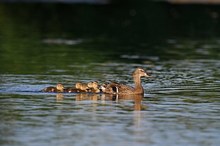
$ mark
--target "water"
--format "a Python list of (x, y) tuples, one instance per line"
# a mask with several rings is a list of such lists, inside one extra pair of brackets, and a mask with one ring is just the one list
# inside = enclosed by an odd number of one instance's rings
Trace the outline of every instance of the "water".
[[(217, 146), (220, 142), (220, 122), (220, 56), (219, 52), (220, 42), (218, 37), (205, 39), (197, 38), (167, 37), (156, 43), (151, 41), (142, 34), (142, 40), (134, 39), (135, 43), (125, 39), (121, 41), (118, 37), (111, 38), (110, 32), (100, 37), (83, 36), (84, 32), (78, 37), (79, 30), (75, 32), (77, 36), (68, 36), (73, 27), (65, 27), (61, 36), (58, 27), (56, 22), (61, 16), (54, 17), (47, 27), (36, 20), (46, 19), (48, 14), (33, 20), (30, 26), (26, 25), (30, 13), (24, 13), (16, 7), (1, 5), (1, 23), (7, 21), (9, 25), (5, 25), (1, 32), (0, 60), (1, 64), (0, 75), (0, 146), (15, 146), (19, 145), (26, 146), (67, 145), (65, 146), (76, 145), (82, 146), (89, 145), (105, 146), (114, 145), (130, 145), (141, 146), (150, 145), (154, 146), (167, 145)], [(70, 93), (60, 94), (39, 92), (46, 86), (53, 86), (60, 82), (69, 87), (79, 80), (83, 82), (112, 80), (133, 86), (131, 75), (136, 67), (143, 67), (154, 78), (143, 78), (142, 83), (145, 92), (144, 96), (121, 96), (117, 98), (113, 96), (100, 94), (78, 94)], [(91, 20), (84, 17), (88, 12), (83, 11), (82, 22)], [(91, 13), (91, 17), (97, 19), (102, 16), (95, 16)], [(98, 32), (106, 27), (96, 28)], [(81, 6), (76, 11), (84, 10)], [(17, 13), (15, 17), (7, 17)], [(92, 35), (97, 35), (91, 30)], [(29, 9), (23, 12), (33, 11)], [(125, 37), (126, 33), (119, 37)], [(93, 24), (90, 28), (97, 26)], [(5, 9), (9, 7), (13, 10)], [(27, 35), (32, 31), (32, 35)], [(116, 23), (115, 19), (111, 20)]]
[[(35, 146), (40, 145), (72, 145), (73, 143), (79, 145), (202, 145), (210, 145), (217, 146), (219, 144), (220, 112), (219, 83), (220, 69), (220, 61), (215, 59), (180, 59), (176, 60), (160, 61), (160, 56), (153, 56), (137, 55), (133, 56), (122, 54), (118, 57), (124, 60), (120, 62), (92, 63), (80, 66), (74, 64), (66, 69), (48, 70), (48, 74), (1, 74), (0, 102), (1, 128), (1, 145), (31, 145)], [(78, 81), (88, 82), (92, 80), (116, 80), (131, 85), (133, 83), (130, 75), (136, 66), (140, 66), (148, 70), (154, 78), (146, 79), (142, 80), (145, 91), (144, 97), (132, 97), (128, 96), (117, 99), (103, 95), (71, 94), (51, 94), (38, 92), (43, 88), (50, 85), (54, 85), (58, 82), (63, 82), (67, 87)], [(156, 61), (148, 60), (156, 57)], [(81, 74), (72, 73), (76, 71)], [(55, 75), (51, 73), (55, 71)]]

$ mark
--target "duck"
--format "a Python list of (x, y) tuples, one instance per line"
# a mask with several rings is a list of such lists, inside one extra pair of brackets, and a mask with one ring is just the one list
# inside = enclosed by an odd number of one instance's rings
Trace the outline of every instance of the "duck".
[(89, 92), (94, 93), (100, 93), (99, 85), (97, 81), (91, 81), (93, 82), (89, 82), (87, 85), (89, 89)]
[(51, 86), (47, 87), (42, 90), (44, 92), (64, 92), (64, 88), (63, 84), (59, 83), (56, 85), (56, 87)]
[(128, 94), (126, 95), (131, 94), (135, 95), (137, 94), (142, 95), (144, 94), (144, 90), (141, 83), (141, 77), (151, 77), (143, 70), (145, 69), (140, 68), (136, 68), (132, 75), (133, 77), (134, 83), (134, 87), (122, 84), (116, 82), (112, 82), (107, 84), (102, 85), (101, 89), (103, 93), (110, 94)]
[(77, 93), (86, 92), (87, 91), (87, 87), (86, 87), (85, 83), (84, 83), (79, 82), (75, 83), (75, 85), (71, 87), (66, 87), (64, 90), (64, 92), (73, 93)]
[(79, 92), (88, 92), (89, 90), (88, 84), (86, 83), (77, 82), (75, 85), (75, 87), (78, 91)]
[(65, 91), (63, 92), (72, 93), (80, 92), (80, 90), (75, 88), (76, 87), (67, 87), (63, 90)]

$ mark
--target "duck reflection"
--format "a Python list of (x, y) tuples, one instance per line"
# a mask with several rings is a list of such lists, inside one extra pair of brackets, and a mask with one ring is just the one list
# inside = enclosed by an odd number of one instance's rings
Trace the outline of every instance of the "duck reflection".
[(80, 94), (76, 94), (75, 99), (77, 101), (87, 100), (96, 101), (98, 100), (100, 95), (98, 94), (88, 94), (78, 93)]
[(56, 101), (58, 102), (63, 100), (64, 99), (64, 95), (62, 93), (58, 93), (57, 95), (56, 93)]
[[(96, 94), (82, 93), (78, 93), (77, 95), (76, 93), (74, 97), (76, 101), (102, 101), (103, 104), (106, 101), (113, 101), (117, 103), (128, 100), (134, 102), (134, 105), (132, 109), (136, 110), (134, 111), (139, 111), (143, 110), (142, 102), (143, 98), (143, 95), (122, 95), (106, 94)], [(56, 96), (56, 101), (62, 101), (64, 99), (64, 95), (62, 93), (58, 93)]]

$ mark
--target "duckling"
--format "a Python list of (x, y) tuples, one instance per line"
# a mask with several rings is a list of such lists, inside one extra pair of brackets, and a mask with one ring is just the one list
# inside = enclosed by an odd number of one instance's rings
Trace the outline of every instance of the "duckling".
[(75, 84), (76, 89), (80, 90), (78, 91), (81, 92), (88, 92), (89, 88), (86, 83), (82, 83), (78, 82)]
[(42, 90), (44, 92), (64, 92), (64, 86), (60, 83), (59, 82), (56, 86), (56, 87), (51, 86), (47, 87)]
[(87, 84), (86, 83), (82, 83), (81, 86), (81, 90), (87, 92), (88, 92), (89, 88)]
[(74, 93), (80, 92), (80, 90), (75, 88), (76, 87), (67, 87), (63, 90), (65, 91), (63, 92)]
[(109, 92), (110, 92), (114, 93), (112, 92), (116, 93), (118, 90), (119, 89), (115, 86), (113, 85), (116, 84), (120, 84), (114, 81), (110, 81), (112, 82), (103, 83), (100, 87), (100, 91), (104, 93)]
[(142, 95), (144, 94), (144, 90), (141, 83), (141, 77), (151, 77), (141, 68), (137, 68), (133, 73), (133, 77), (135, 86), (133, 87), (126, 85), (118, 83), (113, 82), (106, 85), (106, 87), (102, 87), (103, 89), (101, 90), (105, 93), (112, 94), (142, 94)]
[(101, 92), (105, 92), (107, 84), (105, 83), (103, 84), (99, 87), (100, 91)]
[(98, 82), (94, 81), (91, 82), (90, 81), (87, 85), (89, 89), (89, 92), (96, 93), (100, 93), (100, 91), (99, 87)]
[(76, 90), (77, 89), (80, 89), (81, 88), (81, 84), (83, 83), (77, 82), (75, 85)]
[(93, 88), (93, 80), (92, 82), (90, 82), (86, 85), (90, 88)]

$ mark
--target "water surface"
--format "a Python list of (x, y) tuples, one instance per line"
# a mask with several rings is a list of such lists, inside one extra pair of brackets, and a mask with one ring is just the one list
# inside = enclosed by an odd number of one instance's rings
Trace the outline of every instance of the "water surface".
[[(154, 5), (146, 5), (142, 6), (130, 5), (126, 7), (114, 6), (99, 7), (91, 6), (38, 5), (15, 5), (11, 6), (0, 4), (0, 21), (0, 60), (1, 64), (0, 75), (0, 146), (20, 146), (77, 145), (81, 146), (94, 145), (101, 146), (120, 145), (131, 145), (140, 146), (151, 145), (155, 146), (168, 145), (217, 146), (220, 142), (220, 56), (219, 52), (220, 42), (218, 37), (201, 38), (197, 37), (181, 37), (168, 35), (159, 41), (155, 39), (169, 30), (173, 31), (181, 27), (165, 27), (175, 25), (168, 19), (168, 13), (164, 13), (166, 7), (160, 7), (151, 13), (145, 11), (152, 10)], [(133, 81), (131, 75), (136, 67), (143, 67), (154, 78), (143, 78), (142, 83), (145, 92), (144, 96), (129, 96), (118, 97), (100, 94), (79, 94), (69, 93), (61, 94), (40, 92), (44, 87), (53, 86), (60, 82), (67, 86), (71, 86), (76, 82), (98, 81), (102, 82), (112, 80), (133, 86)], [(194, 20), (190, 25), (186, 25), (186, 29), (196, 33)], [(217, 21), (214, 26), (206, 26), (214, 31)], [(71, 12), (74, 17), (65, 17)], [(177, 23), (182, 21), (178, 18)], [(98, 21), (103, 19), (107, 21)], [(145, 17), (147, 13), (149, 17)]]
[[(31, 70), (24, 71), (20, 70), (18, 74), (11, 74), (12, 70), (1, 71), (0, 93), (1, 136), (0, 141), (2, 145), (64, 145), (72, 145), (73, 143), (79, 145), (193, 145), (219, 145), (219, 141), (220, 99), (219, 101), (220, 86), (219, 75), (220, 61), (216, 57), (215, 53), (212, 54), (212, 49), (202, 48), (194, 52), (190, 52), (191, 56), (180, 58), (183, 54), (187, 54), (186, 50), (176, 49), (176, 45), (183, 45), (181, 49), (186, 49), (183, 44), (172, 45), (168, 41), (167, 46), (172, 47), (164, 57), (163, 54), (154, 55), (142, 54), (136, 54), (132, 55), (124, 53), (118, 53), (117, 60), (101, 62), (97, 61), (86, 64), (80, 65), (80, 61), (69, 63), (65, 66), (58, 66), (51, 67), (46, 63), (47, 72), (40, 72), (33, 73), (35, 66), (30, 66)], [(44, 87), (61, 82), (66, 86), (70, 86), (79, 81), (88, 82), (94, 80), (104, 81), (107, 80), (113, 80), (128, 84), (133, 85), (131, 74), (136, 67), (140, 66), (148, 71), (155, 78), (143, 78), (142, 80), (145, 91), (144, 97), (136, 97), (128, 96), (117, 99), (103, 95), (73, 94), (43, 93), (39, 91)], [(161, 58), (174, 54), (178, 55), (178, 57), (166, 60)], [(50, 54), (53, 59), (66, 51), (62, 51), (58, 53)], [(72, 57), (66, 57), (62, 59), (67, 62)], [(102, 57), (108, 57), (109, 53), (104, 53)], [(208, 53), (207, 58), (203, 58), (204, 53)], [(21, 65), (26, 67), (25, 63), (31, 65), (28, 61)], [(45, 64), (37, 62), (40, 65), (45, 66)], [(210, 56), (214, 56), (212, 60)]]

